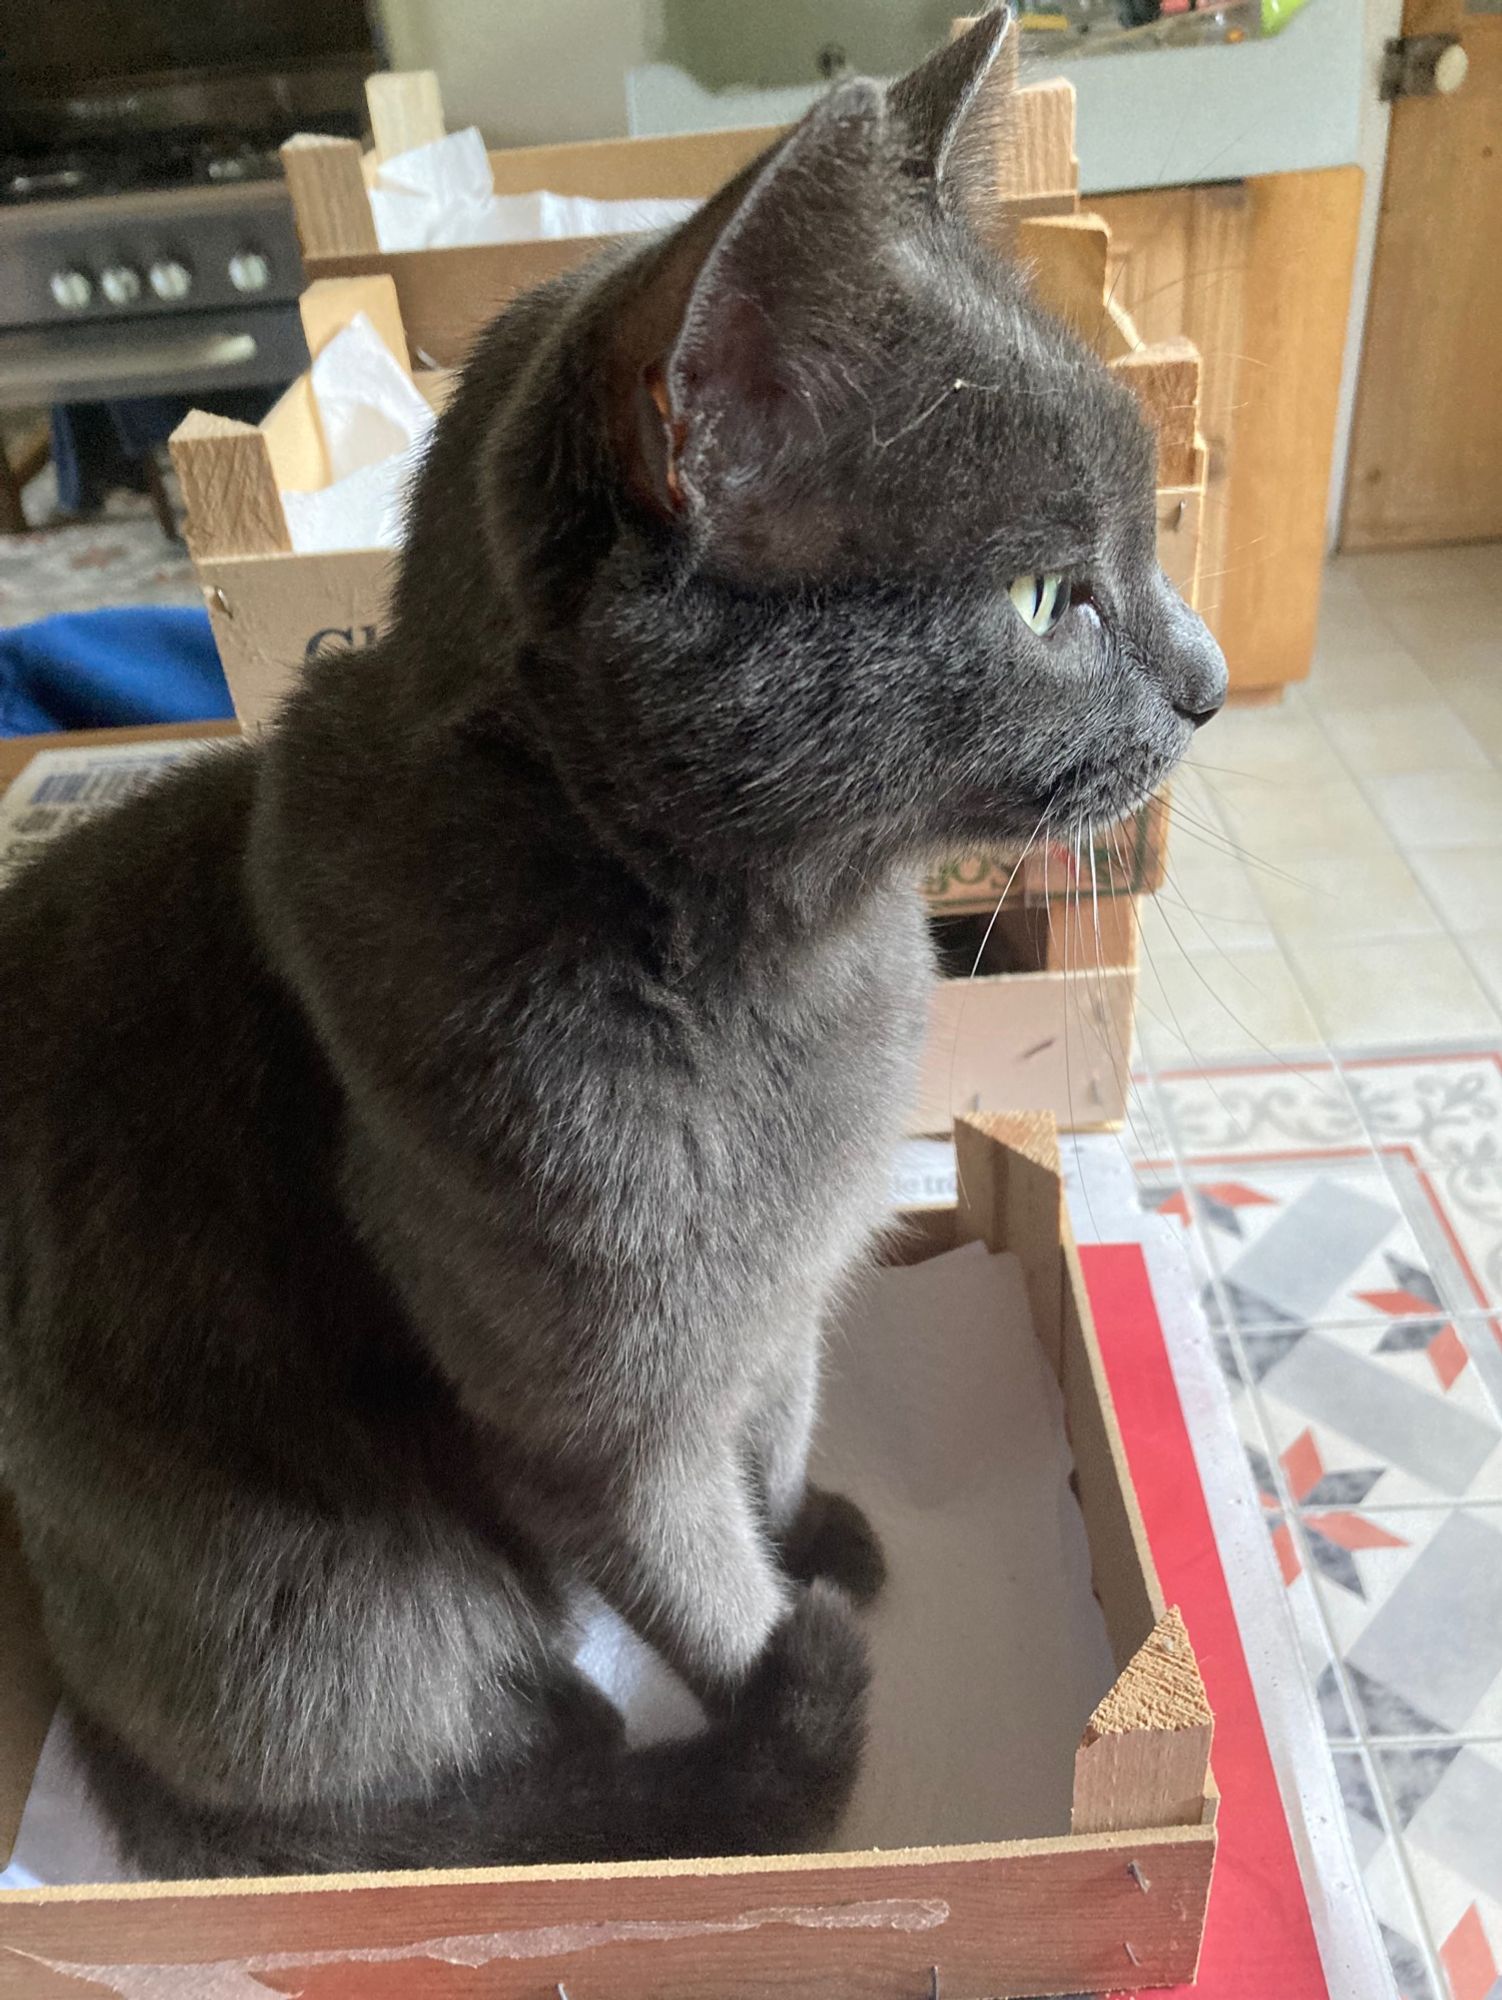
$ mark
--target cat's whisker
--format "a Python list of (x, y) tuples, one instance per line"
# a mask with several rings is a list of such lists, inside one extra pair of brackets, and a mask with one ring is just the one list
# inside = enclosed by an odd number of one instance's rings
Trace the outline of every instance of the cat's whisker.
[[(1012, 888), (1047, 820), (1048, 811), (1046, 806), (1022, 848), (1002, 890), (977, 950), (957, 1011), (947, 1094), (950, 1129), (955, 1122), (955, 1075), (969, 988), (977, 976), (996, 924)], [(962, 1196), (964, 1192), (956, 1155), (957, 1185)]]

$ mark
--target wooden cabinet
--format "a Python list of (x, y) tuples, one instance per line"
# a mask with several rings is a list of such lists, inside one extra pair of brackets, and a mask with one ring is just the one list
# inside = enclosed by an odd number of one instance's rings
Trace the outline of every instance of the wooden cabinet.
[(1200, 422), (1209, 450), (1209, 474), (1201, 529), (1200, 604), (1228, 659), (1233, 695), (1271, 695), (1310, 671), (1325, 550), (1328, 493), (1362, 181), (1359, 168), (1344, 167), (1086, 199), (1111, 227), (1114, 295), (1149, 342), (1184, 334), (1196, 345), (1202, 360)]

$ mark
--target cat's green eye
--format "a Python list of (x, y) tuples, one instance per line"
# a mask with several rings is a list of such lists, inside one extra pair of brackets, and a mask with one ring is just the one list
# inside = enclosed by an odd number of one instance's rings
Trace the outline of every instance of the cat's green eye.
[(1037, 634), (1044, 637), (1055, 628), (1069, 608), (1071, 600), (1070, 585), (1062, 573), (1027, 573), (1014, 579), (1009, 588), (1009, 595), (1023, 621)]

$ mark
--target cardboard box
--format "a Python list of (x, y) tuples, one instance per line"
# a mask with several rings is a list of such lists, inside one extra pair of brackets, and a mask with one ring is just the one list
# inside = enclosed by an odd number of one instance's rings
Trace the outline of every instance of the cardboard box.
[[(1183, 1621), (1164, 1602), (1145, 1541), (1062, 1201), (1056, 1141), (1048, 1118), (967, 1119), (958, 1129), (961, 1204), (912, 1217), (905, 1262), (975, 1239), (1019, 1255), (1037, 1339), (1061, 1390), (1093, 1576), (1118, 1677), (1085, 1729), (1072, 1765), (1072, 1831), (1047, 1838), (920, 1849), (686, 1861), (44, 1889), (0, 1896), (0, 1994), (43, 2000), (86, 1992), (180, 1996), (269, 1990), (344, 1997), (376, 1990), (435, 2000), (482, 1992), (496, 2000), (607, 1994), (614, 2000), (737, 2000), (774, 1990), (827, 1993), (834, 2000), (922, 2000), (930, 1994), (1059, 1995), (1176, 1985), (1195, 1976), (1215, 1853), (1210, 1714)], [(0, 1860), (7, 1854), (55, 1693), (15, 1538), (0, 1534)]]

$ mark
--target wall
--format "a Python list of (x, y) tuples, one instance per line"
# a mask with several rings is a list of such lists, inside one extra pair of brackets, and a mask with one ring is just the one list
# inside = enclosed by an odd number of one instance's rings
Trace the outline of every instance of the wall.
[(478, 125), (492, 146), (618, 136), (626, 131), (625, 73), (648, 59), (661, 36), (661, 0), (377, 0), (393, 68), (432, 68), (438, 72), (449, 126)]

